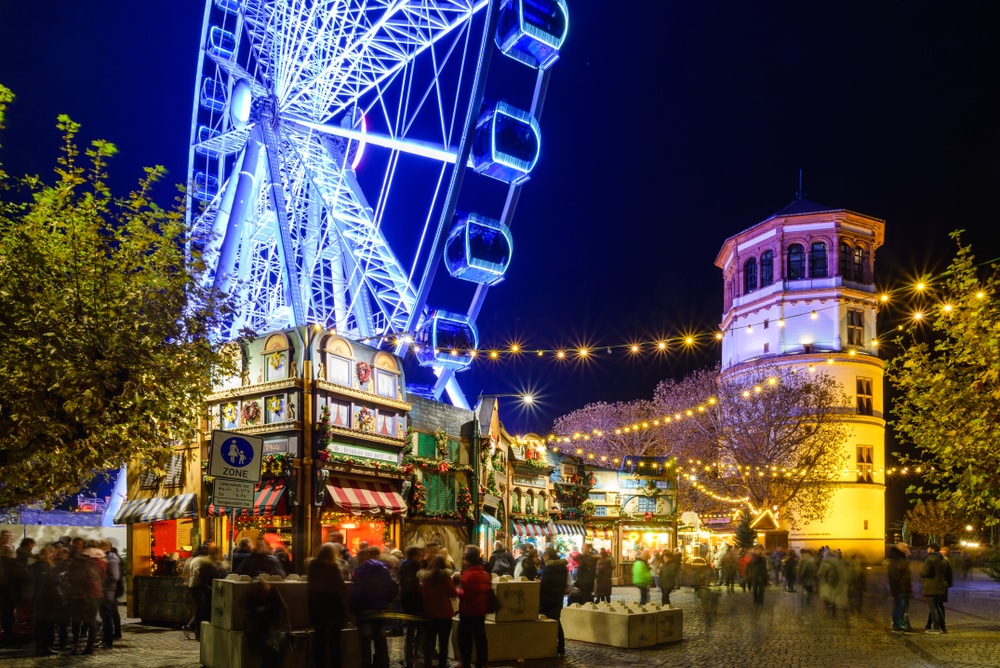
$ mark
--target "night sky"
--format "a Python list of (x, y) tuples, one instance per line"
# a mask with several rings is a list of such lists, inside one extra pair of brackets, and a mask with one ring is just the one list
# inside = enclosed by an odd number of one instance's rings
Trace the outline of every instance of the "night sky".
[[(723, 281), (713, 263), (724, 239), (755, 224), (794, 199), (801, 168), (808, 199), (886, 219), (886, 243), (876, 256), (876, 281), (889, 288), (946, 265), (953, 247), (946, 232), (963, 227), (980, 260), (1000, 255), (995, 227), (1000, 209), (1000, 115), (998, 87), (1000, 4), (993, 2), (868, 1), (855, 3), (771, 2), (766, 3), (570, 0), (570, 34), (553, 74), (542, 119), (543, 157), (523, 191), (514, 224), (515, 251), (506, 282), (491, 290), (478, 322), (482, 348), (518, 341), (523, 347), (550, 349), (588, 344), (601, 347), (714, 330), (721, 318)], [(5, 3), (0, 24), (0, 80), (19, 96), (9, 112), (0, 157), (9, 173), (50, 173), (60, 144), (54, 117), (65, 112), (83, 124), (83, 139), (105, 138), (119, 145), (112, 182), (122, 192), (133, 184), (146, 164), (165, 164), (174, 183), (185, 179), (195, 69), (204, 3), (187, 0), (155, 2), (33, 0)], [(633, 359), (600, 351), (588, 366), (529, 356), (518, 362), (479, 364), (459, 378), (468, 395), (533, 390), (543, 403), (532, 412), (519, 411), (505, 399), (501, 412), (511, 432), (548, 431), (554, 418), (590, 402), (650, 398), (657, 382), (717, 361), (718, 349), (706, 343), (697, 351)]]

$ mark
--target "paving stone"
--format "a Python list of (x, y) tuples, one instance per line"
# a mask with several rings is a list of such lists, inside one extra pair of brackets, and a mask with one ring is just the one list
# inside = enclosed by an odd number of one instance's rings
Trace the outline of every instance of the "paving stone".
[[(977, 572), (971, 581), (958, 581), (950, 591), (946, 611), (948, 635), (895, 634), (890, 631), (890, 603), (883, 570), (872, 569), (862, 611), (831, 616), (816, 603), (808, 606), (802, 593), (788, 593), (775, 586), (767, 589), (763, 608), (754, 608), (749, 593), (729, 593), (718, 587), (698, 595), (686, 588), (671, 594), (671, 603), (684, 611), (683, 642), (647, 648), (624, 649), (567, 641), (567, 656), (563, 659), (490, 662), (491, 668), (583, 668), (634, 665), (660, 667), (730, 668), (735, 665), (765, 665), (769, 668), (810, 668), (828, 661), (836, 665), (881, 668), (993, 668), (1000, 665), (1000, 586)], [(134, 620), (125, 620), (122, 637), (111, 650), (98, 650), (94, 656), (32, 658), (30, 648), (0, 649), (0, 666), (16, 668), (35, 666), (127, 666), (131, 668), (195, 668), (200, 666), (199, 645), (176, 629), (143, 625)], [(918, 597), (911, 602), (910, 618), (921, 631), (927, 616), (927, 606)], [(638, 601), (638, 590), (630, 587), (615, 587), (613, 600)], [(389, 638), (393, 668), (401, 666), (402, 638)], [(660, 591), (653, 589), (652, 600), (659, 603)]]

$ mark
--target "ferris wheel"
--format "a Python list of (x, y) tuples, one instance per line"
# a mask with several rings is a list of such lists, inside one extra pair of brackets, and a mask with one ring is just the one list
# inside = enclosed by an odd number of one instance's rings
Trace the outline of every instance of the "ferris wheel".
[[(209, 267), (206, 280), (225, 292), (237, 291), (242, 307), (221, 335), (232, 339), (244, 328), (259, 332), (314, 323), (355, 339), (394, 342), (401, 354), (411, 346), (421, 364), (435, 369), (434, 396), (459, 394), (452, 375), (468, 366), (479, 341), (475, 321), (489, 287), (503, 280), (512, 252), (511, 222), (520, 188), (539, 159), (541, 138), (538, 121), (552, 64), (557, 60), (569, 25), (565, 0), (206, 0), (194, 98), (189, 163), (188, 223)], [(489, 86), (492, 71), (500, 71), (499, 86)]]

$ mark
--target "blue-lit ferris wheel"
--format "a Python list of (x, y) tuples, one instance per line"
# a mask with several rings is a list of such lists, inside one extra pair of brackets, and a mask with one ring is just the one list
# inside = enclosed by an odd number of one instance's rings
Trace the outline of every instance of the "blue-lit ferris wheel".
[[(355, 339), (384, 339), (411, 332), (397, 344), (399, 353), (411, 345), (421, 363), (436, 369), (435, 397), (448, 390), (454, 402), (465, 403), (453, 382), (454, 373), (468, 366), (478, 342), (475, 321), (489, 287), (503, 280), (512, 252), (511, 222), (519, 190), (538, 161), (541, 140), (538, 122), (551, 66), (557, 59), (569, 25), (565, 0), (207, 0), (195, 92), (189, 165), (189, 223), (196, 238), (204, 241), (210, 281), (226, 292), (237, 290), (243, 307), (222, 335), (232, 337), (244, 328), (262, 332), (290, 326), (318, 324)], [(502, 85), (525, 90), (489, 90), (491, 61), (505, 61), (528, 78), (522, 87), (516, 77), (504, 76)]]

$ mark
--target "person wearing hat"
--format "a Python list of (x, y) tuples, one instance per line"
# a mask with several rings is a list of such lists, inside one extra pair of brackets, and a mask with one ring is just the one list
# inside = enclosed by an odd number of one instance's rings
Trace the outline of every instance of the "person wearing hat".
[(912, 591), (912, 582), (909, 564), (909, 546), (904, 542), (900, 542), (889, 548), (887, 571), (890, 593), (893, 602), (892, 615), (892, 631), (897, 632), (904, 632), (911, 631), (908, 614), (909, 602)]

